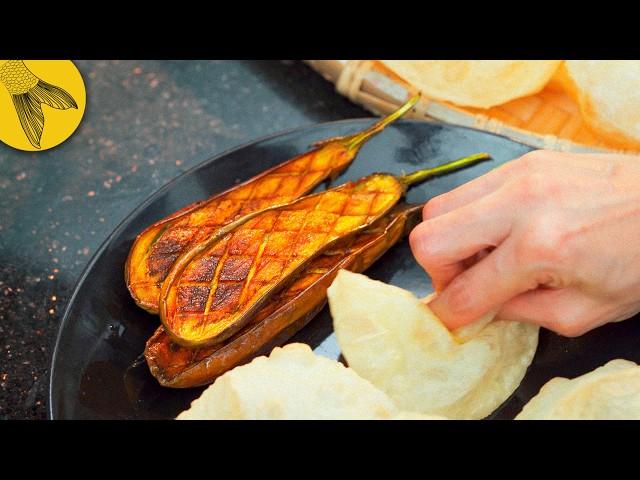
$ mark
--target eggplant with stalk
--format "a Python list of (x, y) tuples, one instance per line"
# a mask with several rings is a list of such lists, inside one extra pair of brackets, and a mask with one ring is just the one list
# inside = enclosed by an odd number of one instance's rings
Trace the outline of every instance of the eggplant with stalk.
[(252, 214), (241, 224), (221, 235), (214, 236), (197, 244), (177, 260), (163, 283), (160, 298), (160, 317), (166, 332), (178, 344), (192, 348), (209, 346), (222, 342), (240, 330), (281, 290), (294, 280), (312, 260), (341, 240), (360, 233), (389, 212), (404, 195), (410, 186), (437, 175), (445, 174), (489, 158), (488, 154), (480, 153), (442, 165), (398, 177), (390, 174), (377, 173), (326, 191), (307, 196), (287, 204), (274, 206)]
[(272, 348), (285, 342), (306, 325), (326, 304), (326, 291), (341, 268), (356, 272), (364, 271), (401, 239), (407, 235), (420, 220), (422, 205), (411, 205), (403, 204), (397, 206), (388, 214), (360, 234), (343, 240), (311, 261), (305, 269), (293, 283), (279, 293), (241, 330), (226, 340), (214, 346), (194, 349), (183, 347), (173, 342), (161, 325), (147, 342), (144, 354), (151, 372), (162, 386), (176, 388), (188, 388), (212, 383), (217, 377), (236, 366), (246, 363), (255, 357), (269, 352)]
[(308, 193), (325, 180), (335, 178), (351, 163), (364, 143), (412, 108), (419, 99), (417, 94), (395, 111), (363, 131), (352, 135), (324, 140), (316, 143), (313, 150), (291, 159), (223, 192), (217, 194), (206, 200), (194, 203), (155, 223), (139, 234), (130, 250), (125, 266), (125, 281), (130, 293), (137, 304), (151, 313), (158, 313), (158, 303), (162, 284), (177, 259), (195, 245), (211, 237), (220, 237), (248, 219), (248, 215), (266, 208), (287, 203)]

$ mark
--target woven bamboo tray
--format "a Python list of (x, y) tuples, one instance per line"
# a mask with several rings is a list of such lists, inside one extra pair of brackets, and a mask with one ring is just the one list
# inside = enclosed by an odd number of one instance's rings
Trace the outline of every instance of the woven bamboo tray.
[[(578, 106), (562, 89), (556, 82), (552, 81), (538, 94), (521, 98), (490, 109), (459, 107), (446, 102), (430, 99), (423, 96), (412, 112), (406, 114), (407, 118), (430, 119), (478, 129), (502, 135), (517, 141), (534, 147), (561, 151), (639, 153), (640, 149), (635, 150), (623, 149), (613, 141), (597, 135), (586, 126), (580, 114)], [(394, 110), (408, 98), (416, 89), (376, 60), (306, 60), (305, 62), (335, 85), (338, 92), (377, 115), (386, 114)]]

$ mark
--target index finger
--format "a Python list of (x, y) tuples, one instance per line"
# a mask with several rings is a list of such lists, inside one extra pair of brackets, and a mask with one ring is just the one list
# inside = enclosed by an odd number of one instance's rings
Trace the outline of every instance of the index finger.
[(511, 161), (489, 172), (466, 183), (440, 195), (434, 197), (428, 201), (423, 209), (423, 219), (428, 220), (445, 214), (469, 204), (495, 191), (506, 182), (511, 175), (512, 169)]
[(432, 219), (425, 220), (413, 229), (409, 237), (409, 241), (412, 252), (417, 261), (431, 277), (436, 291), (442, 290), (456, 276), (466, 269), (464, 261), (489, 248), (499, 246), (510, 232), (514, 217), (514, 209), (504, 200), (502, 195), (495, 193), (482, 198), (476, 202)]

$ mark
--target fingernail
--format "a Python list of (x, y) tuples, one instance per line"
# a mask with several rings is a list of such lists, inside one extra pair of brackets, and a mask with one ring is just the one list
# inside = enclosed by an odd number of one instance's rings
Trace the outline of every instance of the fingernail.
[(429, 302), (428, 306), (439, 319), (447, 326), (448, 326), (446, 319), (447, 315), (446, 314), (446, 308), (443, 308), (441, 297), (442, 296), (438, 294)]

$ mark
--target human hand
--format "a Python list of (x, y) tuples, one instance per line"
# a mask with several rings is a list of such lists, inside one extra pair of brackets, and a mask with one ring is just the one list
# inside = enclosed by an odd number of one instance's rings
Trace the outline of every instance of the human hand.
[(608, 322), (624, 320), (640, 311), (640, 157), (609, 154), (573, 154), (548, 151), (534, 151), (462, 186), (430, 200), (423, 209), (423, 221), (410, 234), (411, 249), (418, 262), (432, 278), (437, 295), (429, 306), (451, 330), (469, 323), (495, 309), (499, 318), (535, 323), (567, 336), (576, 336)]

